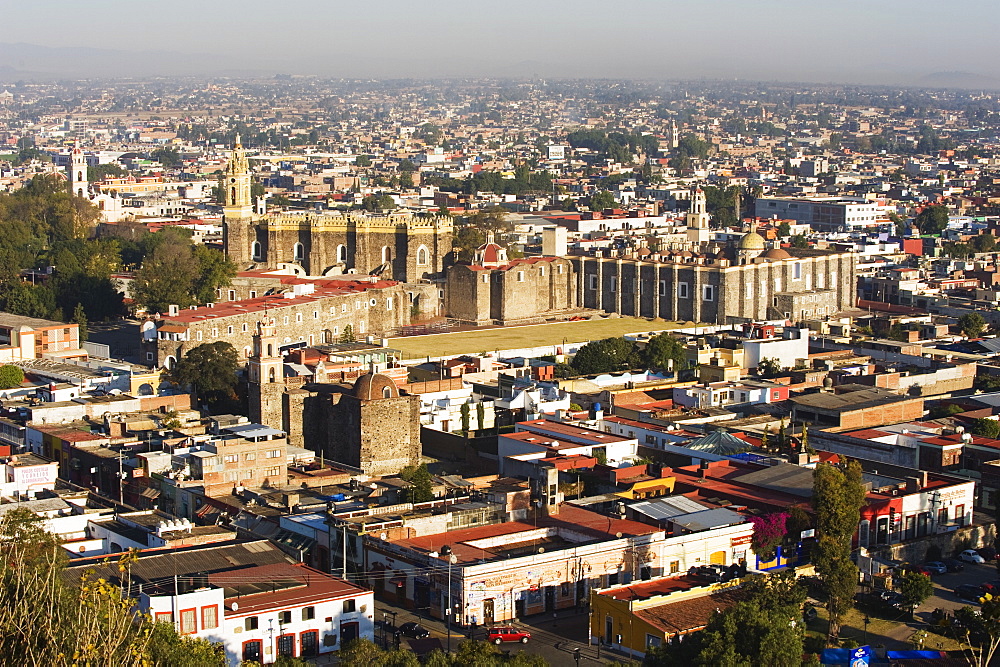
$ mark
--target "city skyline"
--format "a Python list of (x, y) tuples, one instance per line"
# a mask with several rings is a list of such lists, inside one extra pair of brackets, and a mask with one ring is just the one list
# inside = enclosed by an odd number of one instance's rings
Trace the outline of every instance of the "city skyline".
[[(15, 28), (0, 45), (0, 77), (98, 77), (288, 73), (340, 77), (404, 78), (493, 77), (676, 79), (693, 78), (987, 88), (1000, 88), (1000, 63), (988, 47), (998, 22), (986, 1), (966, 0), (944, 15), (895, 0), (873, 5), (856, 0), (823, 6), (775, 0), (750, 5), (724, 0), (707, 5), (688, 2), (634, 2), (628, 15), (613, 15), (607, 4), (584, 0), (571, 5), (515, 1), (496, 12), (453, 2), (438, 2), (430, 9), (390, 0), (346, 7), (306, 1), (294, 13), (261, 2), (197, 4), (189, 1), (144, 4), (149, 25), (133, 22), (136, 4), (103, 0), (84, 6), (57, 0), (43, 7), (27, 4), (7, 9), (8, 25)], [(44, 41), (32, 36), (29, 27), (42, 25), (55, 9), (63, 20), (46, 28)]]

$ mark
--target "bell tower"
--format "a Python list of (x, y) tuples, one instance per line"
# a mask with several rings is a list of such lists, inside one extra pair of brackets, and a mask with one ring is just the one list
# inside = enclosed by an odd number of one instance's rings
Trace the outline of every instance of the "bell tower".
[(696, 245), (707, 242), (710, 238), (709, 221), (709, 215), (706, 209), (706, 198), (703, 190), (699, 186), (692, 191), (690, 209), (686, 217), (687, 233), (687, 238), (688, 242)]
[(252, 233), (253, 221), (253, 210), (251, 194), (251, 175), (246, 154), (237, 135), (226, 171), (220, 183), (224, 191), (225, 202), (223, 226), (225, 254), (235, 262), (240, 270), (245, 269), (253, 260), (252, 244), (255, 240)]
[(77, 141), (71, 153), (67, 173), (70, 192), (72, 195), (89, 198), (88, 167), (86, 159)]
[(283, 358), (279, 349), (279, 341), (275, 328), (274, 319), (265, 319), (257, 324), (257, 330), (253, 337), (252, 355), (249, 360), (249, 418), (253, 422), (284, 429), (283, 408), (283, 397), (285, 386), (283, 374)]

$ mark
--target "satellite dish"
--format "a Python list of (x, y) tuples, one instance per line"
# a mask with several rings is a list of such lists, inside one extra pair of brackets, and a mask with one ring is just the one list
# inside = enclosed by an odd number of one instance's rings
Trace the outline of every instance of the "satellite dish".
[(623, 535), (623, 533), (619, 532), (618, 532), (615, 534), (616, 538), (621, 538)]
[(239, 606), (237, 602), (233, 602), (232, 601), (231, 606), (232, 611), (237, 611), (239, 608)]

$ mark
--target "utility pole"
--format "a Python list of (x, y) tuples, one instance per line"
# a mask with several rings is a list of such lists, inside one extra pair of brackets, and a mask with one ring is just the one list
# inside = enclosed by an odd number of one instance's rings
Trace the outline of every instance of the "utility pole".
[(451, 634), (452, 600), (452, 565), (457, 562), (457, 558), (454, 554), (450, 546), (446, 545), (441, 549), (441, 555), (446, 556), (448, 565), (447, 574), (447, 608), (445, 609), (447, 629), (447, 653), (450, 654)]

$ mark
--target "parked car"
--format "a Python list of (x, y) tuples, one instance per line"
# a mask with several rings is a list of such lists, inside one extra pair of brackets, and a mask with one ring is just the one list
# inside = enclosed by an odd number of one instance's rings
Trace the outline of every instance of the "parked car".
[(931, 561), (923, 564), (923, 567), (930, 571), (933, 574), (945, 574), (948, 570), (947, 566), (944, 562), (938, 561)]
[(405, 636), (413, 638), (421, 639), (430, 637), (430, 632), (420, 624), (415, 622), (408, 622), (399, 626), (398, 632)]
[(916, 572), (930, 577), (936, 573), (925, 565), (917, 564), (905, 563), (897, 567), (897, 569), (900, 575), (904, 575), (910, 572)]
[(990, 581), (984, 582), (979, 585), (979, 588), (982, 593), (989, 593), (995, 596), (1000, 594), (1000, 580), (995, 579)]
[(987, 547), (983, 547), (976, 550), (986, 561), (995, 560), (999, 558), (1000, 554), (992, 545)]
[(818, 615), (817, 610), (813, 604), (806, 602), (803, 608), (803, 620), (808, 623), (816, 619)]
[(970, 584), (963, 584), (958, 586), (954, 590), (955, 596), (962, 600), (974, 602), (978, 602), (983, 593), (980, 587)]
[(531, 637), (530, 633), (511, 627), (497, 627), (489, 629), (488, 640), (493, 643), (499, 645), (505, 642), (519, 642), (525, 645)]
[(902, 597), (898, 592), (887, 590), (883, 590), (870, 593), (861, 593), (856, 596), (858, 603), (862, 606), (866, 606), (874, 609), (893, 610), (897, 611), (905, 608)]
[(946, 566), (949, 572), (959, 572), (964, 571), (964, 565), (959, 559), (949, 558), (942, 561)]
[(961, 552), (958, 557), (962, 561), (969, 563), (981, 564), (985, 563), (985, 560), (976, 550), (968, 549)]

